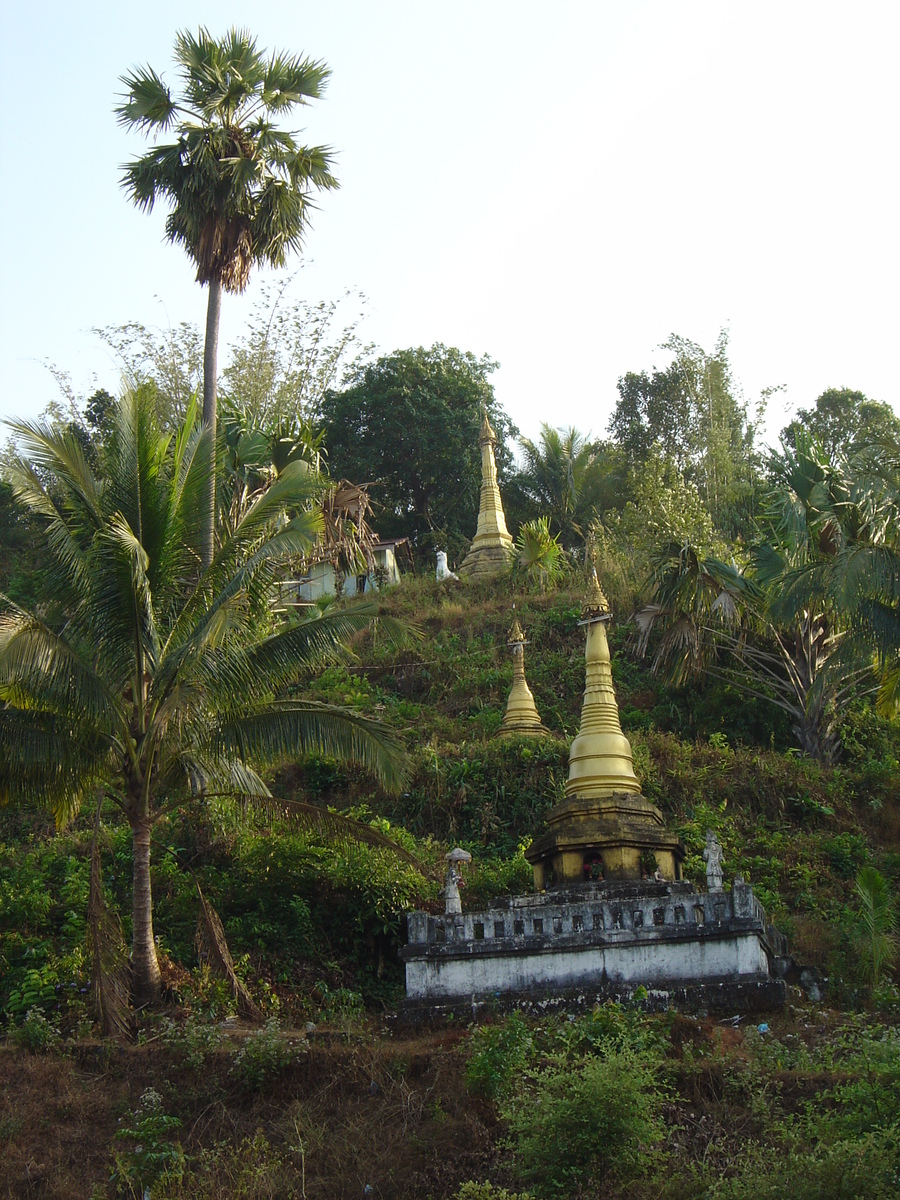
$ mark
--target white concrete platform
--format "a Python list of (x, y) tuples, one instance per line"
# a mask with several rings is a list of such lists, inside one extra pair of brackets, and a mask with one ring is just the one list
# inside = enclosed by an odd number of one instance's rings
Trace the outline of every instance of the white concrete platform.
[(698, 893), (689, 884), (645, 882), (625, 885), (586, 885), (563, 892), (517, 897), (483, 912), (436, 916), (417, 912), (408, 916), (408, 944), (400, 951), (405, 962), (408, 1001), (442, 1003), (452, 999), (563, 991), (580, 988), (653, 988), (770, 979), (772, 959), (777, 951), (764, 912), (748, 884), (737, 881), (730, 891)]

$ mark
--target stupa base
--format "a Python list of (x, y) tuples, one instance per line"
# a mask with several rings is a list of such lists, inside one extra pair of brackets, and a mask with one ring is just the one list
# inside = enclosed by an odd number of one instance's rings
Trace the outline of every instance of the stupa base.
[(534, 869), (536, 889), (581, 883), (594, 865), (608, 882), (640, 882), (645, 874), (652, 875), (658, 870), (666, 881), (680, 881), (684, 848), (678, 837), (665, 829), (660, 812), (640, 795), (618, 795), (587, 803), (575, 800), (564, 800), (548, 817), (548, 831), (527, 847), (526, 857)]
[(594, 884), (514, 898), (483, 912), (433, 916), (422, 912), (408, 914), (408, 943), (400, 952), (405, 963), (407, 1002), (427, 1007), (491, 1002), (503, 998), (517, 1007), (529, 996), (536, 1003), (577, 990), (594, 999), (641, 989), (671, 994), (694, 988), (720, 988), (740, 982), (752, 985), (748, 993), (767, 997), (766, 1004), (784, 999), (784, 982), (773, 977), (770, 964), (783, 949), (781, 936), (767, 926), (765, 913), (748, 884), (736, 881), (731, 891), (699, 893), (689, 884), (642, 882), (638, 884)]
[(755, 979), (743, 978), (684, 985), (626, 988), (610, 985), (605, 987), (560, 989), (480, 995), (436, 1002), (429, 999), (405, 999), (389, 1019), (399, 1025), (411, 1026), (452, 1021), (488, 1020), (515, 1011), (536, 1017), (559, 1013), (574, 1014), (591, 1012), (599, 1005), (610, 1002), (628, 1005), (649, 1013), (660, 1013), (672, 1010), (699, 1015), (726, 1016), (748, 1013), (770, 1013), (782, 1009), (786, 1001), (787, 985), (782, 978), (768, 976)]
[(553, 737), (551, 733), (539, 720), (535, 722), (502, 724), (497, 736), (502, 737)]
[(490, 545), (481, 547), (473, 546), (463, 560), (458, 569), (458, 573), (462, 578), (473, 579), (485, 578), (495, 576), (508, 570), (513, 550), (511, 540), (509, 545)]

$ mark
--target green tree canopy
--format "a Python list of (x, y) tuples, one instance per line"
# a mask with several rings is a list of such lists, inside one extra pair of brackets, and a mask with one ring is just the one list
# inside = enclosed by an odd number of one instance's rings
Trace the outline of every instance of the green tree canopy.
[(900, 422), (890, 405), (869, 399), (860, 391), (842, 387), (828, 389), (818, 396), (813, 407), (799, 409), (795, 418), (781, 432), (781, 438), (789, 446), (797, 446), (798, 435), (812, 438), (817, 441), (828, 458), (838, 456), (854, 444), (868, 440), (875, 441), (887, 439), (900, 442)]
[(512, 461), (506, 442), (518, 432), (495, 399), (489, 376), (497, 365), (490, 359), (437, 344), (429, 348), (401, 350), (359, 367), (350, 377), (346, 388), (326, 393), (319, 407), (319, 417), (325, 427), (330, 474), (376, 485), (372, 489), (373, 499), (384, 507), (373, 519), (382, 536), (411, 536), (423, 551), (444, 547), (454, 557), (475, 534), (481, 476), (479, 429), (485, 409), (498, 436), (497, 461), (501, 482)]
[(874, 686), (872, 643), (860, 630), (860, 597), (853, 597), (847, 585), (848, 565), (872, 539), (855, 487), (843, 467), (825, 458), (814, 443), (802, 440), (796, 449), (787, 448), (770, 463), (774, 483), (756, 543), (744, 568), (721, 561), (686, 543), (673, 543), (658, 552), (649, 602), (637, 616), (644, 649), (657, 629), (654, 669), (665, 669), (676, 682), (706, 673), (726, 680), (743, 692), (769, 701), (790, 715), (799, 747), (811, 757), (833, 764), (841, 750), (836, 725), (842, 703)]
[(521, 469), (511, 482), (518, 499), (535, 513), (546, 517), (566, 548), (572, 548), (582, 540), (592, 519), (600, 513), (621, 506), (625, 473), (624, 455), (615, 447), (607, 443), (596, 443), (575, 428), (557, 429), (542, 423), (538, 443), (526, 438), (521, 439), (524, 461)]
[(662, 346), (674, 357), (666, 370), (626, 374), (618, 381), (619, 399), (610, 423), (611, 437), (626, 455), (630, 467), (637, 472), (652, 453), (670, 459), (687, 481), (696, 485), (718, 529), (730, 535), (748, 532), (748, 514), (757, 468), (754, 446), (756, 427), (736, 389), (728, 357), (728, 335), (723, 329), (711, 354), (687, 339), (674, 335)]

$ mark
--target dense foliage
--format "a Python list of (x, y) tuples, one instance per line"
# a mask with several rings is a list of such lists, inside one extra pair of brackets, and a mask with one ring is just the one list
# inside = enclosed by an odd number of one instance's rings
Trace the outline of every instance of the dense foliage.
[(248, 496), (223, 526), (211, 566), (201, 567), (203, 529), (198, 505), (213, 472), (210, 429), (196, 426), (191, 412), (174, 440), (157, 432), (151, 403), (138, 392), (127, 395), (117, 408), (115, 429), (97, 475), (70, 431), (22, 424), (16, 429), (29, 456), (16, 459), (8, 469), (17, 498), (35, 520), (54, 571), (47, 573), (40, 612), (30, 612), (0, 594), (0, 800), (48, 808), (62, 828), (85, 802), (105, 799), (120, 809), (133, 838), (132, 967), (134, 993), (142, 1004), (157, 999), (161, 986), (152, 923), (150, 844), (152, 829), (164, 815), (209, 793), (266, 803), (272, 798), (257, 770), (290, 757), (300, 746), (367, 761), (387, 781), (398, 779), (399, 748), (385, 727), (340, 706), (309, 705), (290, 694), (301, 672), (333, 655), (360, 620), (349, 615), (278, 623), (271, 612), (288, 560), (310, 548), (321, 527), (320, 515), (308, 504), (315, 481), (303, 460), (291, 461), (270, 486)]
[(436, 344), (429, 348), (402, 350), (358, 367), (341, 390), (327, 392), (317, 413), (325, 428), (331, 474), (373, 484), (373, 495), (383, 507), (377, 522), (382, 536), (410, 536), (430, 564), (436, 549), (446, 549), (451, 560), (460, 558), (472, 533), (473, 513), (477, 514), (481, 474), (479, 430), (485, 411), (498, 436), (498, 473), (501, 478), (511, 462), (506, 439), (518, 432), (495, 400), (489, 376), (497, 365), (489, 359)]

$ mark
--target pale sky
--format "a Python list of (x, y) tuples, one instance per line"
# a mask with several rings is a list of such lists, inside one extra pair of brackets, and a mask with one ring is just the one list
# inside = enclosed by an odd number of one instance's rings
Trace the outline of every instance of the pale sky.
[[(526, 435), (535, 436), (541, 421), (602, 433), (615, 404), (618, 376), (667, 361), (658, 346), (673, 331), (711, 348), (721, 326), (730, 327), (734, 371), (751, 403), (765, 385), (785, 384), (768, 417), (772, 431), (827, 387), (847, 385), (899, 406), (898, 320), (897, 5), (890, 3), (556, 0), (297, 0), (248, 4), (161, 0), (151, 5), (35, 1), (6, 10), (3, 37), (0, 212), (6, 277), (0, 313), (0, 417), (33, 416), (59, 394), (44, 361), (70, 372), (78, 392), (118, 387), (118, 367), (90, 328), (136, 320), (151, 325), (204, 320), (206, 298), (183, 251), (163, 243), (164, 210), (142, 215), (119, 190), (120, 165), (147, 147), (139, 135), (121, 132), (113, 117), (121, 73), (149, 62), (174, 85), (171, 48), (179, 28), (248, 26), (262, 45), (325, 59), (333, 73), (324, 98), (297, 118), (305, 141), (334, 146), (342, 190), (321, 197), (294, 294), (316, 302), (355, 286), (370, 298), (363, 335), (382, 352), (439, 341), (500, 360), (494, 382), (499, 399)], [(259, 283), (272, 275), (261, 271), (246, 297), (224, 297), (223, 343), (239, 334)]]

